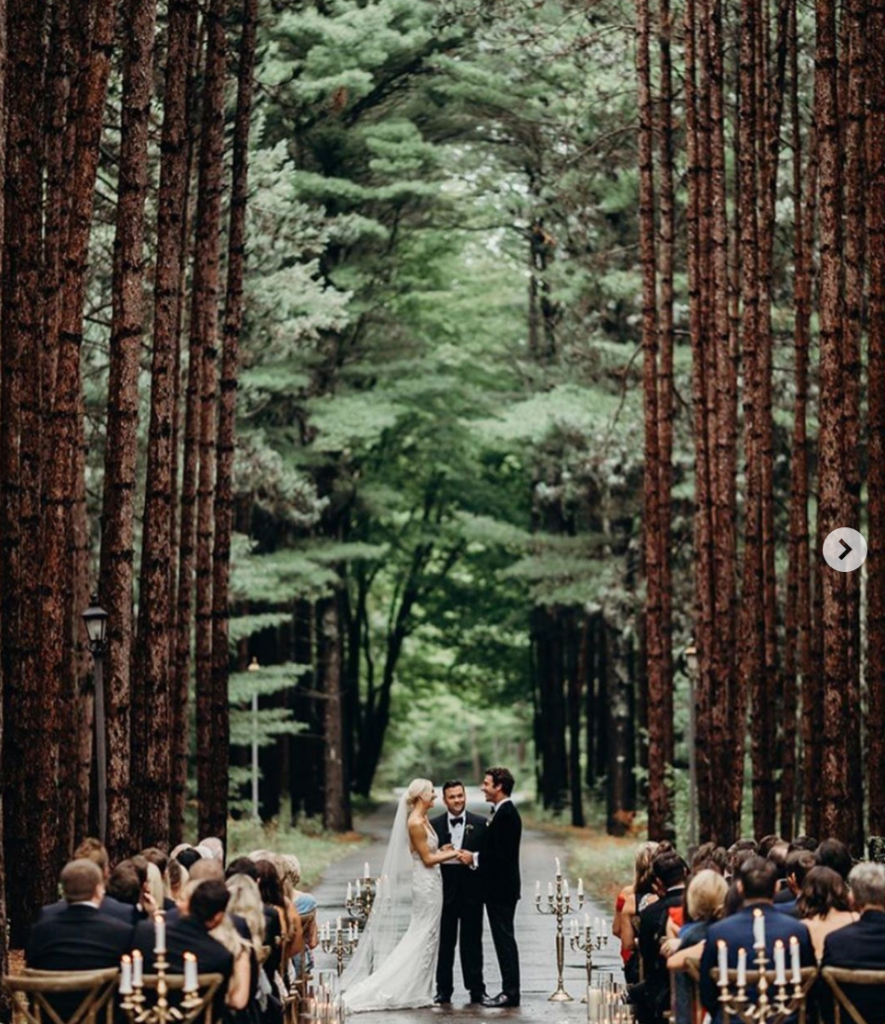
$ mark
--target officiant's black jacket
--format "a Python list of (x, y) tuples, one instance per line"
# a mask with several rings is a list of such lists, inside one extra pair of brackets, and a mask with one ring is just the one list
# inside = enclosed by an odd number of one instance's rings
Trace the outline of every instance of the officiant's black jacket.
[(499, 805), (486, 829), (485, 845), (479, 856), (479, 871), (484, 901), (488, 903), (514, 903), (519, 900), (521, 892), (519, 861), (519, 848), (522, 830), (521, 818), (512, 800)]
[[(480, 872), (457, 862), (441, 864), (443, 882), (444, 904), (462, 903), (466, 905), (483, 903), (483, 896)], [(487, 825), (486, 818), (465, 811), (464, 835), (462, 841), (462, 849), (472, 852), (480, 852), (484, 850)], [(430, 820), (438, 837), (440, 847), (452, 843), (447, 813)]]

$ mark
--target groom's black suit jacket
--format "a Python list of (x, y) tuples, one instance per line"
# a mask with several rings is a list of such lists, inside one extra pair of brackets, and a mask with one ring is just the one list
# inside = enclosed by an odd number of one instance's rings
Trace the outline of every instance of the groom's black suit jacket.
[(485, 845), (479, 856), (479, 872), (485, 903), (515, 903), (520, 899), (521, 889), (519, 862), (519, 852), (522, 829), (521, 817), (513, 802), (509, 800), (498, 806), (486, 830)]
[[(460, 903), (466, 905), (483, 903), (483, 897), (481, 873), (457, 862), (441, 864), (443, 883), (443, 897), (445, 905)], [(484, 851), (487, 826), (486, 819), (478, 815), (465, 811), (464, 835), (462, 841), (462, 848), (471, 852), (480, 852)], [(447, 814), (443, 814), (434, 818), (430, 822), (438, 837), (440, 847), (452, 843)]]

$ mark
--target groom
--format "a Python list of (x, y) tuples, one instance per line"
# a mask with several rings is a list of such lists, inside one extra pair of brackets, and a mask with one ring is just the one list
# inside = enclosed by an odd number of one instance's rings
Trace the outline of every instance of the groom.
[[(482, 930), (483, 926), (483, 898), (480, 874), (470, 870), (458, 859), (441, 864), (443, 884), (443, 904), (434, 1004), (450, 1004), (454, 986), (453, 973), (456, 943), (460, 948), (460, 959), (464, 983), (470, 993), (471, 1003), (482, 1003), (484, 998)], [(455, 849), (477, 852), (483, 848), (487, 823), (485, 818), (466, 811), (466, 790), (461, 780), (444, 781), (441, 792), (447, 812), (431, 820), (441, 847), (451, 844)]]
[(515, 938), (514, 921), (516, 906), (520, 896), (519, 850), (522, 830), (521, 818), (511, 799), (515, 780), (508, 769), (501, 767), (487, 768), (481, 788), (486, 799), (492, 806), (492, 817), (487, 828), (484, 846), (474, 857), (473, 867), (477, 868), (502, 979), (502, 992), (494, 997), (485, 997), (482, 1001), (483, 1006), (502, 1007), (515, 1007), (520, 1005), (520, 974), (518, 950)]

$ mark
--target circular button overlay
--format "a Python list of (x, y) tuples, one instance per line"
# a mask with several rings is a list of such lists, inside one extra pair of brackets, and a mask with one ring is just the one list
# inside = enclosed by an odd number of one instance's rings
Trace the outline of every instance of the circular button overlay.
[(859, 568), (864, 562), (867, 556), (867, 546), (864, 536), (855, 530), (847, 527), (841, 527), (831, 532), (824, 541), (823, 548), (823, 556), (830, 567), (841, 572), (851, 572)]

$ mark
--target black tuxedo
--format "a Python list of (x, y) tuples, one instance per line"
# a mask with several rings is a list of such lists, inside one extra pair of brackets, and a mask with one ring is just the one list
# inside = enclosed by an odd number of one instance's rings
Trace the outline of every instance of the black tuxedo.
[[(100, 905), (100, 911), (103, 915), (117, 919), (132, 928), (147, 916), (139, 912), (136, 906), (124, 903), (105, 893)], [(41, 910), (38, 920), (55, 918), (58, 914), (64, 911), (69, 905), (65, 899), (61, 899), (54, 903), (44, 906)]]
[[(822, 966), (882, 971), (885, 967), (885, 912), (866, 910), (858, 921), (830, 933), (825, 940)], [(885, 990), (881, 986), (867, 985), (843, 985), (846, 995), (855, 1005), (863, 1018), (872, 1024), (885, 1020)]]
[[(133, 927), (105, 914), (100, 910), (85, 904), (66, 904), (65, 907), (41, 918), (32, 926), (26, 950), (26, 961), (29, 968), (52, 971), (73, 971), (106, 969), (119, 966), (121, 957), (132, 950)], [(54, 995), (50, 1001), (64, 1020), (71, 1016), (83, 998), (83, 992)]]
[[(454, 861), (441, 864), (443, 884), (443, 910), (441, 920), (440, 944), (436, 978), (437, 994), (446, 999), (450, 998), (454, 988), (453, 975), (455, 948), (459, 943), (462, 973), (465, 986), (474, 998), (484, 994), (482, 937), (483, 919), (483, 896), (480, 872)], [(465, 820), (461, 848), (474, 852), (483, 851), (487, 825), (486, 819), (465, 811), (463, 815)], [(446, 813), (430, 820), (442, 847), (452, 842), (449, 823), (449, 815)]]
[(522, 830), (521, 818), (514, 804), (509, 800), (499, 804), (487, 828), (484, 848), (479, 855), (479, 873), (490, 926), (502, 977), (502, 992), (510, 999), (518, 1003), (520, 994), (520, 974), (517, 943), (515, 939), (514, 922), (516, 906), (521, 894), (519, 853)]

